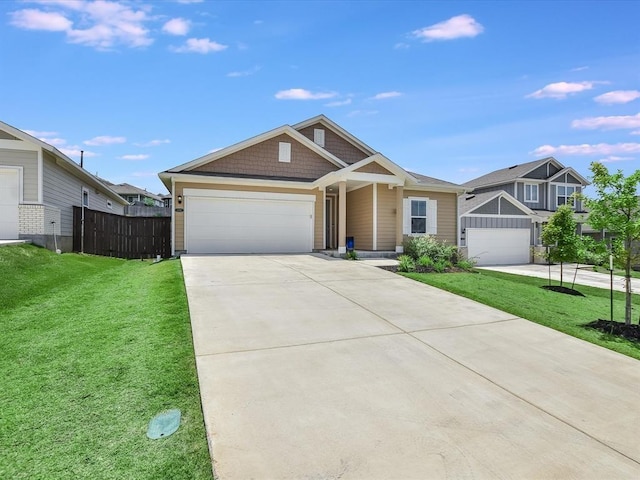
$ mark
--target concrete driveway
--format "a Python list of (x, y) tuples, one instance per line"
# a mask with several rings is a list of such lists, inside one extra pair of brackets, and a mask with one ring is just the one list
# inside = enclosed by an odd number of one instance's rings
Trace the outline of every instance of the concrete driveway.
[[(563, 281), (570, 286), (574, 279), (574, 275), (576, 285), (583, 285), (606, 289), (610, 289), (611, 281), (609, 273), (594, 272), (592, 268), (586, 265), (580, 265), (576, 272), (576, 264), (565, 264), (563, 267)], [(551, 272), (551, 280), (558, 282), (560, 279), (560, 270), (561, 268), (559, 264), (549, 266), (540, 264), (525, 264), (521, 265), (498, 266), (478, 267), (478, 268), (520, 275), (536, 277), (548, 279)], [(625, 291), (625, 278), (615, 275), (613, 284), (614, 290)], [(640, 279), (631, 278), (631, 288), (634, 293), (640, 292)]]
[(338, 479), (515, 478), (524, 479), (563, 478), (640, 478), (640, 413), (640, 362), (473, 302), (365, 264), (309, 255), (275, 256), (182, 256), (205, 420), (216, 474), (221, 479)]

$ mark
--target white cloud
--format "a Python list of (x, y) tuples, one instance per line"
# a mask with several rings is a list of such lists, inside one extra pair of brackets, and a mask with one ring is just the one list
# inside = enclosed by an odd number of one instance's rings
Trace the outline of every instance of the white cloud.
[(70, 30), (73, 24), (70, 20), (60, 13), (54, 12), (48, 12), (35, 9), (25, 9), (10, 13), (11, 19), (11, 24), (19, 28), (30, 30), (59, 31), (65, 31)]
[(455, 16), (445, 21), (426, 27), (413, 31), (412, 36), (426, 42), (444, 40), (449, 40), (467, 37), (475, 37), (484, 31), (484, 27), (468, 14)]
[(205, 0), (177, 0), (178, 3), (183, 4), (194, 4), (201, 3)]
[(390, 91), (388, 92), (384, 92), (376, 94), (372, 99), (375, 100), (379, 100), (393, 98), (397, 97), (402, 96), (401, 92), (394, 91)]
[(83, 142), (85, 145), (94, 146), (102, 146), (116, 144), (121, 144), (126, 142), (126, 138), (124, 137), (100, 136), (98, 136)]
[(141, 172), (135, 172), (131, 173), (131, 177), (140, 178), (153, 177), (157, 177), (157, 172), (147, 171), (143, 171)]
[(24, 132), (34, 137), (38, 138), (42, 140), (43, 137), (54, 137), (58, 135), (58, 132), (48, 131), (42, 131), (26, 130), (25, 128)]
[(280, 91), (275, 94), (275, 98), (281, 100), (313, 100), (333, 98), (338, 94), (334, 92), (315, 92), (315, 93), (305, 89), (293, 88), (294, 89), (284, 90)]
[[(53, 0), (38, 2), (47, 6), (47, 10), (29, 9), (19, 10), (11, 13), (12, 25), (22, 29), (66, 32), (68, 42), (97, 48), (101, 50), (107, 50), (120, 45), (131, 47), (141, 47), (151, 45), (154, 41), (150, 36), (150, 31), (145, 25), (155, 19), (148, 14), (151, 8), (142, 4), (137, 5), (128, 2), (100, 0), (96, 1), (86, 1), (82, 0), (72, 1)], [(74, 25), (82, 25), (83, 28), (74, 28)]]
[(598, 162), (605, 163), (611, 163), (624, 161), (628, 161), (635, 160), (635, 157), (627, 157), (613, 156), (609, 156), (605, 158), (603, 158), (598, 160)]
[(142, 143), (134, 143), (134, 145), (141, 147), (153, 147), (171, 143), (169, 139), (155, 139), (150, 141)]
[(589, 67), (587, 66), (583, 66), (579, 67), (573, 68), (569, 71), (575, 72), (582, 71), (589, 69)]
[(148, 159), (151, 156), (147, 154), (128, 154), (119, 157), (120, 159), (127, 160), (136, 161)]
[(79, 159), (81, 155), (82, 150), (84, 158), (96, 157), (97, 155), (96, 153), (86, 150), (81, 147), (76, 145), (71, 145), (73, 146), (68, 146), (58, 149), (63, 153), (69, 157), (74, 158), (72, 157), (76, 157)]
[(182, 36), (186, 35), (190, 29), (190, 22), (182, 18), (173, 18), (165, 23), (162, 28), (162, 31), (166, 33), (171, 35)]
[(575, 120), (571, 124), (572, 128), (583, 129), (601, 129), (605, 130), (622, 129), (631, 129), (640, 127), (640, 113), (635, 115), (619, 116), (611, 116), (591, 117)]
[(346, 115), (349, 117), (364, 116), (368, 116), (375, 115), (379, 113), (377, 110), (355, 110)]
[(638, 130), (630, 132), (631, 135), (640, 135), (640, 130)]
[(635, 153), (640, 153), (640, 143), (623, 143), (611, 144), (602, 143), (598, 144), (562, 145), (557, 146), (545, 145), (538, 147), (531, 154), (538, 156), (565, 155), (605, 155), (605, 156), (630, 154)]
[(399, 42), (395, 44), (393, 48), (396, 49), (402, 50), (403, 49), (409, 49), (410, 47), (410, 45), (406, 43), (402, 42)]
[(326, 107), (336, 107), (349, 105), (353, 102), (351, 98), (346, 98), (348, 99), (330, 102), (325, 104)]
[(636, 90), (618, 90), (605, 93), (594, 98), (595, 101), (601, 104), (609, 105), (614, 104), (625, 104), (640, 98), (640, 91)]
[(542, 88), (526, 96), (525, 98), (547, 98), (564, 99), (569, 95), (592, 89), (597, 82), (583, 81), (585, 82), (560, 82), (549, 84)]
[(218, 43), (207, 38), (197, 39), (199, 38), (191, 38), (186, 41), (184, 45), (180, 47), (172, 47), (171, 50), (177, 53), (196, 53), (207, 54), (211, 52), (217, 52), (222, 51), (228, 48), (229, 46)]
[(260, 66), (256, 66), (252, 68), (244, 71), (236, 71), (228, 73), (227, 76), (232, 78), (237, 77), (242, 77), (254, 75), (256, 73), (260, 70)]

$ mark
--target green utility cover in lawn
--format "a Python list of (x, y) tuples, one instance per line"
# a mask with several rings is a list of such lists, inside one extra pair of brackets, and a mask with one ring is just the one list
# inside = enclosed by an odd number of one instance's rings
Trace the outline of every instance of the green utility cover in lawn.
[(173, 409), (156, 415), (149, 423), (147, 434), (148, 438), (155, 439), (164, 438), (171, 435), (179, 428), (181, 416), (181, 411), (178, 409)]

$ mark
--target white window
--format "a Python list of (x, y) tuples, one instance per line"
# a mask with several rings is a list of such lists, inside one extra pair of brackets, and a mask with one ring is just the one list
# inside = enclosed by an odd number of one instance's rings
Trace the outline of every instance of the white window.
[(326, 146), (325, 145), (325, 131), (322, 129), (314, 129), (314, 143), (322, 147)]
[(291, 144), (286, 142), (279, 142), (279, 162), (290, 163), (291, 159)]
[(427, 200), (411, 200), (411, 234), (426, 234), (427, 230)]
[(113, 208), (112, 203), (110, 200), (107, 200), (106, 203), (107, 208), (111, 209)]
[(556, 186), (556, 204), (558, 207), (565, 204), (568, 204), (575, 208), (575, 201), (572, 195), (577, 192), (577, 186), (561, 185)]
[(404, 198), (403, 207), (404, 213), (403, 230), (403, 234), (408, 235), (416, 235), (437, 234), (437, 201), (421, 197)]
[(87, 207), (89, 207), (89, 191), (85, 188), (83, 188), (82, 191), (82, 206)]
[(538, 203), (538, 184), (524, 184), (524, 202), (534, 203)]

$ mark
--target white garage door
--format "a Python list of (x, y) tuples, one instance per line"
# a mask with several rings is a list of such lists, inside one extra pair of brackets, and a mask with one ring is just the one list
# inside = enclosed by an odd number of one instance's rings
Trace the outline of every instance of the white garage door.
[(468, 253), (468, 257), (476, 260), (479, 266), (486, 265), (525, 264), (530, 262), (530, 233), (529, 229), (487, 229), (467, 228), (466, 230)]
[(19, 171), (15, 169), (0, 168), (0, 239), (6, 240), (11, 239), (18, 239), (18, 215), (19, 193)]
[(315, 196), (289, 194), (185, 189), (185, 229), (186, 249), (188, 253), (293, 253), (310, 252), (313, 248), (313, 224)]

